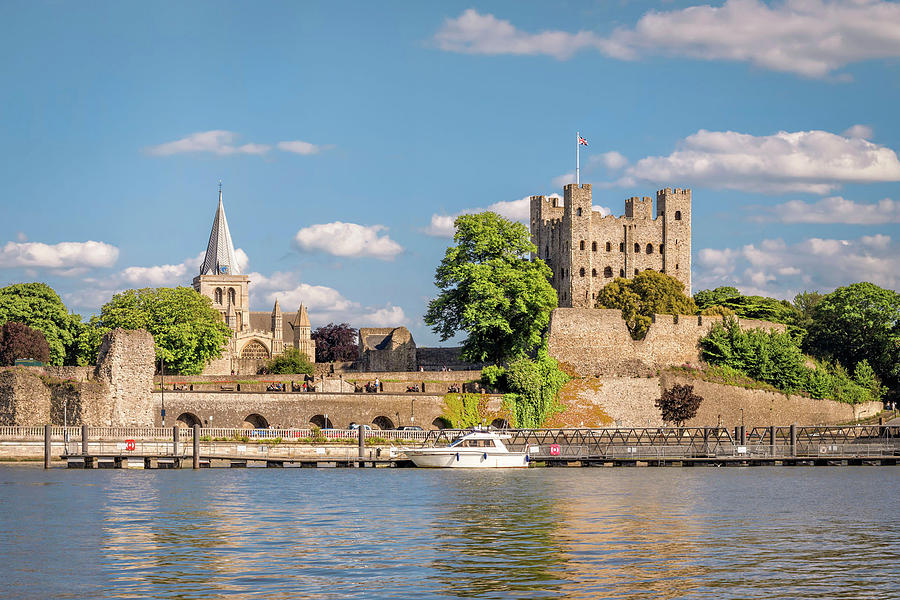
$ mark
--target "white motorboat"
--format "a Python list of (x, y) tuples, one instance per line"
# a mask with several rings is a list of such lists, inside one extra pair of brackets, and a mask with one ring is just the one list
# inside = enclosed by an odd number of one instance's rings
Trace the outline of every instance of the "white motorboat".
[(461, 436), (445, 447), (430, 447), (411, 449), (404, 447), (403, 451), (417, 467), (436, 468), (524, 468), (529, 466), (529, 458), (526, 452), (511, 452), (502, 441), (512, 436), (488, 430), (475, 429)]

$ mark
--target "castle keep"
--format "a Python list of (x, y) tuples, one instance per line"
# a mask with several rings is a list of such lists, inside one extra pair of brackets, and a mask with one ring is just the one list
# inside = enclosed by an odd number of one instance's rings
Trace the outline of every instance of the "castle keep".
[(600, 290), (615, 277), (630, 278), (645, 270), (655, 270), (672, 276), (685, 284), (685, 293), (691, 295), (691, 189), (667, 188), (657, 192), (655, 217), (652, 199), (633, 197), (625, 200), (625, 215), (621, 217), (604, 216), (592, 208), (591, 184), (566, 184), (564, 188), (563, 204), (556, 198), (532, 196), (530, 202), (530, 225), (532, 240), (538, 251), (536, 256), (544, 260), (553, 271), (552, 284), (558, 293), (559, 306), (565, 308), (592, 308)]

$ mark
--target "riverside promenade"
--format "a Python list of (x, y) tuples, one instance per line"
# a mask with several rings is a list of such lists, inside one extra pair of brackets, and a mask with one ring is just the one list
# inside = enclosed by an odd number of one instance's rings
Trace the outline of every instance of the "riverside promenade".
[[(263, 466), (272, 467), (409, 466), (401, 448), (448, 444), (463, 431), (446, 429), (422, 431), (367, 430), (184, 428), (43, 427), (0, 427), (0, 453), (5, 460), (43, 460), (45, 468), (60, 460), (71, 468), (165, 468), (226, 466), (230, 467)], [(900, 424), (837, 427), (819, 426), (696, 428), (507, 429), (509, 449), (528, 452), (532, 464), (544, 466), (774, 466), (897, 465), (900, 458)]]

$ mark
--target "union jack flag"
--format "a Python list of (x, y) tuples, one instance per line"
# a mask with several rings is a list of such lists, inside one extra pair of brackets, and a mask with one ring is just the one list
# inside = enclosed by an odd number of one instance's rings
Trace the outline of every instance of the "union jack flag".
[(578, 143), (581, 145), (589, 146), (587, 140), (579, 135), (578, 138)]

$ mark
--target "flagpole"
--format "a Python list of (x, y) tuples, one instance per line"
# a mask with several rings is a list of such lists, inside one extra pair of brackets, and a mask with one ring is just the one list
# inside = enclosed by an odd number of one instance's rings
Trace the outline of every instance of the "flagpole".
[(580, 184), (580, 132), (576, 132), (576, 185), (579, 186)]

